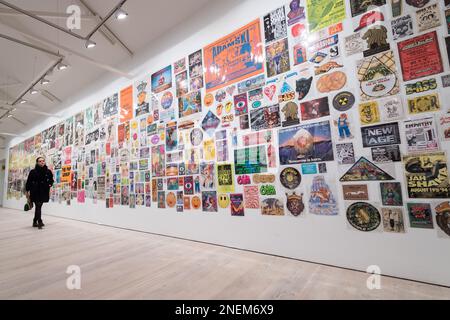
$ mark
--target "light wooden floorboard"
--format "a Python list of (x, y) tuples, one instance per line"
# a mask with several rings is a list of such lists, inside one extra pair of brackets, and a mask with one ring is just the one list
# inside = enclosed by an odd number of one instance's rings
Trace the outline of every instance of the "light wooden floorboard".
[[(0, 208), (0, 299), (450, 299), (450, 289), (382, 276), (382, 290), (367, 290), (366, 285), (367, 274), (359, 272), (205, 244), (75, 221), (54, 217), (45, 217), (46, 226), (43, 231), (31, 227), (31, 215), (19, 211)], [(82, 290), (67, 290), (66, 285), (68, 265), (81, 266)]]

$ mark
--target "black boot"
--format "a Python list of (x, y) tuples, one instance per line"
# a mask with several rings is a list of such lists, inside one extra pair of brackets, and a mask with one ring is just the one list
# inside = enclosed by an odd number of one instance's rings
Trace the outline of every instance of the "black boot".
[(33, 227), (38, 227), (38, 225), (37, 221), (33, 220)]
[(41, 228), (45, 226), (42, 221), (39, 221), (38, 224), (38, 229), (43, 229)]

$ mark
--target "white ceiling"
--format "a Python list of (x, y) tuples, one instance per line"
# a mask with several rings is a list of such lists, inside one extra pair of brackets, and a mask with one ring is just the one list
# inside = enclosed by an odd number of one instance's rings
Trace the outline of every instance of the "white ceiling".
[[(44, 89), (64, 102), (108, 72), (117, 72), (117, 76), (126, 72), (126, 70), (117, 70), (118, 66), (131, 59), (131, 54), (118, 42), (112, 44), (99, 30), (92, 38), (98, 45), (92, 49), (86, 49), (83, 41), (0, 4), (0, 33), (17, 39), (63, 55), (70, 68), (64, 71), (55, 71), (47, 77), (52, 82), (47, 86), (38, 85), (36, 89)], [(119, 21), (112, 16), (105, 25), (135, 54), (149, 45), (150, 41), (164, 34), (193, 15), (208, 2), (215, 0), (180, 0), (172, 1), (150, 0), (128, 0), (122, 8), (129, 14), (127, 19)], [(55, 56), (0, 38), (0, 106), (12, 102), (57, 59)], [(81, 30), (75, 30), (79, 35), (86, 36), (99, 22), (81, 2), (84, 2), (99, 15), (104, 17), (120, 0), (4, 0), (27, 11), (32, 11), (43, 18), (66, 28), (66, 8), (70, 5), (79, 5), (82, 13)], [(0, 133), (8, 133), (19, 134), (26, 131), (44, 119), (45, 115), (30, 112), (30, 109), (52, 114), (60, 103), (56, 100), (52, 102), (41, 94), (32, 95), (28, 93), (25, 97), (27, 104), (17, 106), (17, 110), (13, 112), (14, 117), (25, 123), (24, 125), (11, 118), (0, 119)], [(0, 109), (0, 116), (6, 112)]]

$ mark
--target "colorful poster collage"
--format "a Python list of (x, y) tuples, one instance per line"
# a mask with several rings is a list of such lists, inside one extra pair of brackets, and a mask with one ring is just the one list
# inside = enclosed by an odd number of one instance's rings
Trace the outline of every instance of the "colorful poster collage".
[(194, 48), (183, 57), (164, 63), (152, 73), (141, 77), (102, 100), (9, 149), (7, 198), (20, 199), (26, 178), (37, 156), (43, 156), (56, 177), (50, 200), (70, 204), (101, 201), (108, 208), (126, 206), (131, 208), (152, 207), (184, 213), (199, 211), (210, 213), (228, 212), (233, 218), (257, 213), (268, 216), (303, 217), (310, 215), (334, 216), (345, 215), (350, 230), (402, 233), (410, 232), (410, 228), (437, 229), (450, 236), (448, 217), (450, 213), (450, 184), (447, 165), (450, 136), (450, 109), (445, 102), (449, 97), (450, 76), (448, 66), (450, 42), (446, 25), (448, 8), (441, 2), (426, 3), (419, 8), (411, 5), (395, 6), (396, 1), (291, 0), (259, 17), (242, 23), (236, 30), (201, 48)]

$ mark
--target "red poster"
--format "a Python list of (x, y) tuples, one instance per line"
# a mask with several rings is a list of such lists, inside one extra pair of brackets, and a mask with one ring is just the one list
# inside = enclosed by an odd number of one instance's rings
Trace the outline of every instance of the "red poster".
[(263, 61), (263, 47), (261, 39), (260, 22), (258, 18), (247, 25), (215, 42), (204, 48), (204, 57), (206, 89), (209, 92), (232, 84), (247, 78), (264, 72)]
[(398, 48), (401, 64), (403, 76), (403, 80), (407, 81), (443, 72), (443, 66), (436, 32), (433, 31), (398, 43)]
[(118, 125), (118, 143), (120, 144), (124, 142), (125, 138), (125, 124), (121, 123), (123, 124)]
[(133, 86), (130, 86), (120, 91), (120, 123), (122, 123), (131, 120), (133, 117)]

